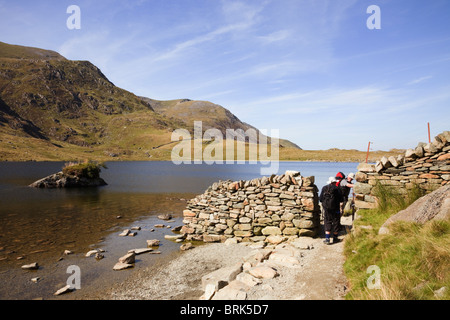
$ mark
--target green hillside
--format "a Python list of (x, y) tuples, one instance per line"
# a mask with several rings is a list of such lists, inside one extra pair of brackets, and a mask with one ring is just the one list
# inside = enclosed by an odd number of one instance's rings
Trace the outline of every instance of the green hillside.
[[(193, 121), (202, 121), (202, 129), (217, 128), (225, 135), (227, 129), (241, 130), (257, 129), (240, 120), (227, 109), (211, 102), (185, 99), (162, 101), (137, 96), (132, 93), (117, 87), (107, 79), (101, 70), (88, 61), (71, 61), (53, 51), (7, 44), (0, 42), (0, 161), (55, 160), (170, 160), (171, 151), (176, 142), (171, 142), (172, 132), (176, 129), (186, 129), (193, 133)], [(365, 153), (357, 151), (304, 151), (290, 141), (280, 139), (280, 160), (313, 160), (362, 161), (365, 157)]]

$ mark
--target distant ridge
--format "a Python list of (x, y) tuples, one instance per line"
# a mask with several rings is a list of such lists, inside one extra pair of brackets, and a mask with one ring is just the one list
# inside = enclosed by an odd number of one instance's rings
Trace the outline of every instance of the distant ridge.
[[(246, 130), (253, 127), (241, 121), (228, 110), (211, 102), (183, 99), (167, 101), (161, 101), (139, 97), (130, 92), (117, 87), (94, 65), (88, 61), (71, 61), (54, 51), (8, 44), (0, 41), (0, 142), (0, 160), (44, 160), (93, 159), (170, 159), (172, 130), (179, 128), (193, 130), (193, 120), (202, 120), (205, 130), (212, 127), (222, 130), (226, 128)], [(299, 147), (286, 140), (280, 140), (281, 147)]]
[[(249, 129), (255, 129), (259, 133), (258, 129), (244, 122), (243, 122), (227, 109), (217, 104), (211, 102), (186, 99), (181, 99), (165, 101), (160, 101), (144, 97), (140, 97), (145, 101), (149, 103), (155, 111), (168, 117), (180, 120), (193, 129), (193, 121), (202, 121), (203, 131), (213, 128), (220, 130), (225, 137), (226, 133), (226, 129), (241, 129), (245, 132)], [(281, 147), (301, 149), (299, 146), (285, 139), (280, 139), (279, 143)]]
[(55, 60), (68, 60), (58, 53), (54, 51), (31, 47), (7, 44), (3, 42), (0, 42), (0, 57), (4, 58), (19, 59), (32, 59)]

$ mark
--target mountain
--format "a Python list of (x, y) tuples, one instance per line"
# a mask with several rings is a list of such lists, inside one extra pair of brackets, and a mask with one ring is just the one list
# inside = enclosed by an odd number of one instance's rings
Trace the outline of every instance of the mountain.
[[(181, 128), (193, 131), (192, 119), (204, 121), (205, 131), (209, 126), (221, 129), (245, 129), (252, 128), (238, 119), (230, 112), (224, 108), (209, 102), (201, 102), (186, 100), (160, 101), (139, 97), (114, 85), (98, 68), (88, 61), (71, 61), (53, 51), (0, 43), (0, 160), (64, 160), (77, 158), (106, 159), (113, 156), (131, 160), (146, 159), (170, 159), (170, 147), (160, 147), (171, 145), (171, 134), (174, 129)], [(283, 145), (290, 146), (288, 142), (279, 142)]]
[[(220, 130), (225, 138), (226, 134), (226, 130), (231, 128), (235, 130), (240, 129), (245, 132), (250, 129), (254, 129), (257, 134), (255, 139), (259, 138), (260, 131), (256, 128), (240, 120), (226, 108), (208, 101), (196, 101), (188, 99), (182, 99), (166, 101), (160, 101), (142, 97), (142, 99), (150, 104), (155, 111), (170, 118), (182, 121), (188, 126), (193, 126), (194, 121), (202, 121), (202, 127), (203, 131), (213, 128)], [(281, 147), (301, 149), (299, 146), (287, 140), (281, 139), (280, 138), (279, 143)], [(268, 138), (268, 143), (270, 143), (270, 138)]]

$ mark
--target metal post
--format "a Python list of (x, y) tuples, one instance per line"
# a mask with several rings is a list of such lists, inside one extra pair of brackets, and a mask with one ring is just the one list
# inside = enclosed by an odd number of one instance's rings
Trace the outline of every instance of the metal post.
[(429, 143), (431, 143), (431, 139), (430, 128), (430, 124), (428, 121), (428, 133)]
[(368, 159), (370, 148), (370, 146), (372, 142), (369, 142), (367, 152), (366, 159), (366, 163), (368, 163)]

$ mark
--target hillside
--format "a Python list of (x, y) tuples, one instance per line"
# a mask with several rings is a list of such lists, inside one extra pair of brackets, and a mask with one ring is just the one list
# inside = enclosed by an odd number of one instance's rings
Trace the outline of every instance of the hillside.
[[(193, 119), (204, 121), (204, 131), (211, 127), (222, 129), (228, 128), (248, 130), (251, 126), (242, 122), (226, 109), (209, 102), (197, 102), (181, 103), (182, 108), (194, 106), (195, 113), (187, 114), (181, 110), (177, 100), (167, 102), (138, 97), (132, 93), (117, 87), (95, 66), (87, 61), (74, 61), (68, 60), (56, 52), (35, 48), (12, 45), (0, 42), (0, 160), (45, 160), (92, 159), (107, 160), (112, 158), (121, 160), (170, 159), (171, 144), (171, 134), (174, 129), (183, 128), (193, 132)], [(294, 146), (288, 142), (283, 140), (283, 146)], [(168, 106), (166, 110), (160, 106)]]
[[(188, 126), (193, 127), (194, 121), (202, 121), (202, 125), (203, 131), (213, 128), (220, 130), (225, 138), (226, 134), (226, 130), (230, 128), (237, 130), (237, 129), (241, 129), (245, 132), (249, 129), (254, 129), (258, 133), (258, 137), (253, 137), (257, 140), (260, 133), (258, 129), (240, 120), (226, 108), (208, 101), (195, 101), (188, 99), (184, 99), (165, 101), (160, 101), (142, 97), (142, 99), (150, 104), (155, 111), (170, 118), (182, 121)], [(299, 146), (285, 139), (280, 139), (279, 142), (281, 148), (288, 148), (301, 149)], [(267, 141), (270, 143), (270, 137)]]
[[(53, 51), (7, 44), (0, 42), (0, 161), (54, 160), (170, 160), (171, 151), (176, 142), (171, 142), (171, 135), (174, 129), (188, 129), (192, 134), (194, 120), (203, 121), (203, 131), (213, 127), (225, 134), (226, 129), (241, 129), (245, 131), (254, 127), (240, 120), (227, 109), (211, 102), (185, 99), (162, 101), (137, 96), (132, 93), (117, 87), (95, 66), (87, 61), (71, 61)], [(353, 150), (336, 150), (310, 151), (302, 150), (292, 142), (280, 139), (280, 160), (354, 161), (359, 162), (365, 160), (365, 152)], [(380, 154), (374, 155), (374, 159), (380, 158)]]

